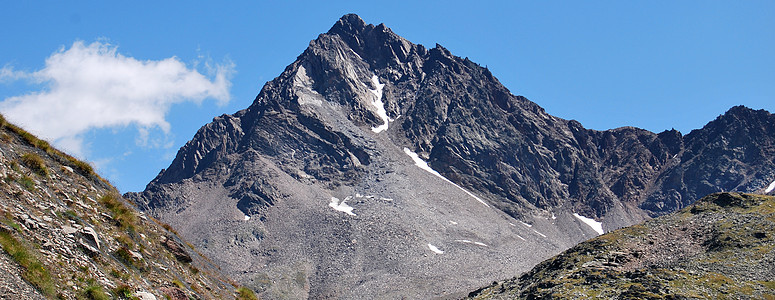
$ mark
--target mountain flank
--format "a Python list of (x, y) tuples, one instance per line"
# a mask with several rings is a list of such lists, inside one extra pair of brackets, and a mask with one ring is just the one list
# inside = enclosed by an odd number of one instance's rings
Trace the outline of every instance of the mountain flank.
[(686, 134), (673, 130), (656, 133), (628, 126), (604, 131), (586, 129), (578, 122), (549, 115), (539, 105), (506, 89), (489, 70), (466, 58), (457, 57), (440, 45), (430, 48), (407, 41), (383, 24), (371, 25), (351, 13), (338, 20), (327, 33), (321, 34), (276, 78), (266, 83), (250, 106), (231, 115), (220, 115), (204, 126), (178, 152), (174, 160), (142, 192), (125, 194), (145, 212), (177, 228), (185, 239), (223, 268), (224, 272), (268, 298), (430, 298), (470, 291), (490, 282), (529, 270), (535, 264), (591, 237), (684, 208), (706, 194), (729, 191), (768, 193), (775, 176), (775, 115), (737, 105), (702, 128)]
[(93, 172), (91, 166), (57, 150), (44, 141), (7, 122), (0, 115), (0, 246), (0, 298), (5, 299), (224, 299), (237, 297), (235, 283), (223, 276), (217, 266), (178, 236), (174, 229), (137, 210), (119, 195), (117, 190)]
[(775, 294), (775, 197), (752, 194), (719, 193), (705, 197), (691, 206), (674, 213), (602, 235), (573, 247), (559, 255), (544, 261), (528, 272), (518, 277), (496, 283), (471, 293), (468, 297), (475, 299), (613, 298), (618, 299), (772, 299)]

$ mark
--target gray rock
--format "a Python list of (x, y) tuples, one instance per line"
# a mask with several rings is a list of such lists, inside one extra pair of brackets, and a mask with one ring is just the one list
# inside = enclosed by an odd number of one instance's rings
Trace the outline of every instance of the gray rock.
[(78, 245), (83, 249), (86, 254), (93, 257), (98, 255), (101, 253), (99, 248), (94, 245), (93, 242), (82, 237), (78, 239)]
[(187, 252), (182, 244), (173, 238), (165, 236), (161, 236), (161, 242), (173, 255), (177, 260), (184, 263), (188, 263), (192, 262), (192, 258)]
[(134, 293), (134, 296), (140, 299), (141, 300), (155, 300), (157, 299), (155, 295), (151, 294), (153, 293), (139, 291)]
[(62, 233), (66, 235), (73, 234), (77, 232), (78, 230), (75, 228), (67, 225), (63, 225), (62, 228)]
[(93, 228), (88, 226), (84, 226), (79, 232), (81, 233), (83, 237), (91, 243), (95, 245), (98, 250), (100, 247), (100, 240), (97, 233), (96, 232)]

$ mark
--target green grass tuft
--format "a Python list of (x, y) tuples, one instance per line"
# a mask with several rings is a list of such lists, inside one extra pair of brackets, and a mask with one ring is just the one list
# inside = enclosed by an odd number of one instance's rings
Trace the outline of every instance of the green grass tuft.
[(88, 176), (88, 175), (92, 175), (94, 173), (93, 169), (91, 165), (85, 162), (78, 160), (74, 158), (70, 157), (70, 161), (73, 165), (74, 169), (83, 175)]
[(122, 229), (132, 231), (134, 231), (136, 226), (137, 218), (133, 211), (128, 208), (121, 200), (120, 195), (113, 193), (109, 193), (102, 196), (99, 200), (99, 202), (111, 211), (114, 219)]
[(121, 299), (137, 299), (137, 298), (133, 296), (131, 287), (125, 284), (120, 284), (115, 288), (113, 289), (113, 293), (118, 297)]
[(110, 300), (110, 297), (106, 294), (101, 286), (95, 285), (93, 285), (88, 287), (83, 291), (83, 295), (86, 299), (95, 300)]
[(17, 179), (17, 181), (22, 187), (31, 192), (36, 190), (35, 189), (35, 183), (33, 179), (25, 175), (22, 175), (22, 177)]
[(32, 153), (26, 153), (22, 155), (21, 160), (22, 164), (23, 164), (37, 174), (41, 176), (48, 176), (48, 170), (43, 159), (36, 154)]

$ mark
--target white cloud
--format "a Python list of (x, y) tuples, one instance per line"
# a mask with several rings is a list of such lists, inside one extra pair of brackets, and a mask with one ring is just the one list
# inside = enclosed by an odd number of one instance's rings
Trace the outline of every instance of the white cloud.
[(19, 71), (15, 71), (12, 67), (8, 66), (4, 66), (0, 71), (0, 82), (10, 81), (15, 80), (28, 78), (29, 74)]
[(83, 155), (83, 134), (91, 129), (120, 128), (133, 125), (139, 130), (140, 140), (144, 140), (149, 130), (157, 128), (168, 134), (171, 126), (165, 119), (171, 105), (184, 102), (200, 103), (205, 99), (215, 99), (219, 105), (230, 101), (230, 77), (235, 66), (231, 63), (213, 66), (206, 65), (212, 79), (187, 66), (175, 57), (159, 60), (140, 60), (120, 54), (115, 46), (100, 41), (86, 45), (78, 40), (68, 49), (62, 48), (47, 58), (44, 69), (33, 72), (17, 71), (10, 67), (0, 68), (0, 81), (26, 79), (44, 85), (42, 90), (24, 95), (7, 98), (0, 105), (0, 110), (7, 119), (77, 155)]

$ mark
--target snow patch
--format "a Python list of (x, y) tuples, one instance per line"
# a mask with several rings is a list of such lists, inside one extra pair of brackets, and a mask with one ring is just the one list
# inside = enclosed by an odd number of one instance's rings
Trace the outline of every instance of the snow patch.
[(458, 225), (458, 222), (457, 222), (450, 220), (449, 219), (449, 223), (453, 225)]
[(519, 235), (516, 235), (517, 237), (524, 241), (526, 241), (526, 239)]
[(432, 251), (437, 254), (442, 254), (445, 252), (439, 249), (435, 246), (429, 243), (427, 245), (431, 251)]
[(603, 228), (602, 227), (602, 222), (595, 221), (594, 219), (588, 218), (580, 215), (576, 213), (573, 213), (574, 216), (589, 226), (599, 234), (603, 234), (604, 232)]
[(769, 185), (765, 191), (765, 193), (769, 193), (774, 190), (775, 190), (775, 181), (773, 181), (773, 182), (769, 184)]
[(472, 244), (485, 247), (490, 247), (486, 244), (481, 242), (475, 242), (468, 240), (455, 240), (455, 242), (465, 243)]
[(518, 221), (525, 226), (529, 227), (529, 228), (533, 226), (532, 224), (524, 223), (526, 222)]
[(344, 212), (350, 215), (356, 216), (354, 215), (357, 215), (351, 211), (353, 211), (353, 207), (351, 207), (344, 202), (350, 197), (348, 197), (341, 201), (337, 198), (335, 197), (331, 197), (331, 201), (329, 204), (329, 206), (338, 211)]
[(532, 231), (539, 235), (545, 238), (547, 238), (547, 236), (535, 230)]
[(553, 211), (552, 214), (551, 219), (554, 220), (556, 219), (555, 213)]
[(490, 207), (487, 203), (472, 193), (461, 187), (453, 182), (449, 180), (433, 169), (423, 160), (414, 152), (405, 147), (403, 149), (406, 154), (411, 157), (414, 162), (416, 166), (434, 175), (451, 184), (455, 186), (487, 207)]
[(363, 60), (359, 54), (353, 50), (354, 49), (349, 48), (351, 52), (352, 53), (356, 56), (359, 57), (357, 58)]
[(250, 220), (250, 216), (245, 215), (244, 218), (245, 222), (246, 221)]
[(372, 128), (372, 132), (378, 133), (388, 129), (390, 119), (387, 115), (387, 113), (382, 100), (384, 84), (379, 83), (379, 78), (374, 74), (371, 79), (372, 85), (376, 88), (368, 90), (374, 95), (374, 99), (371, 103), (377, 110), (378, 116), (383, 120), (384, 124)]

